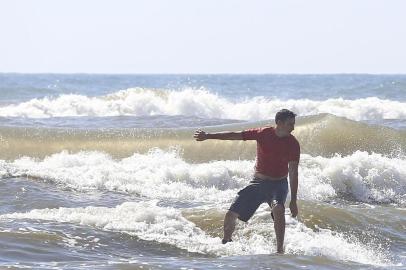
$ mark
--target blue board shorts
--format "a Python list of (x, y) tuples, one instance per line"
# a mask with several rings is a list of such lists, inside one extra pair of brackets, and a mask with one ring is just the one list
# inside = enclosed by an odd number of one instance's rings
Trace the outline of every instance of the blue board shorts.
[(230, 207), (229, 210), (238, 214), (239, 214), (239, 219), (246, 222), (250, 219), (258, 208), (262, 203), (267, 202), (271, 208), (273, 204), (280, 204), (284, 206), (288, 192), (289, 191), (287, 178), (280, 180), (275, 181), (263, 180), (255, 178), (250, 182), (250, 184), (238, 192), (238, 195)]

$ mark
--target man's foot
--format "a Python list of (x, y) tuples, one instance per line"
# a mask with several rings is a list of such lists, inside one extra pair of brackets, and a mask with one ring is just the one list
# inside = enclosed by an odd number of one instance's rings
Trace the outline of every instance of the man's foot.
[(222, 239), (222, 244), (225, 244), (229, 242), (232, 242), (232, 239), (226, 240), (227, 239)]
[(278, 250), (276, 253), (280, 255), (284, 254), (284, 250), (282, 249), (283, 250)]

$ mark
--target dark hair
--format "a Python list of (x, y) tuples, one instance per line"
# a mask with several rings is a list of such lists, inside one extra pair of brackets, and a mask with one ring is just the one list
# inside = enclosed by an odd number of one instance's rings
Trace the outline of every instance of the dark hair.
[(279, 111), (276, 114), (275, 118), (275, 122), (278, 123), (280, 121), (284, 122), (285, 121), (289, 118), (295, 118), (296, 116), (297, 115), (293, 112), (287, 109), (283, 109)]

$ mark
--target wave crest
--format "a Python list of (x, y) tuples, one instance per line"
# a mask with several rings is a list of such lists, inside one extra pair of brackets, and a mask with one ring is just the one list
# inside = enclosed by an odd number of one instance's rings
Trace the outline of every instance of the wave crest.
[[(147, 154), (136, 154), (120, 160), (115, 160), (105, 153), (97, 152), (82, 152), (75, 154), (64, 152), (52, 155), (41, 161), (26, 157), (10, 162), (0, 161), (0, 174), (2, 178), (23, 176), (36, 179), (46, 179), (77, 190), (103, 190), (116, 191), (133, 194), (152, 199), (165, 199), (195, 202), (204, 202), (212, 204), (230, 203), (235, 196), (237, 190), (245, 186), (252, 179), (254, 164), (254, 160), (234, 160), (214, 161), (207, 163), (187, 163), (175, 152), (167, 152), (157, 149), (153, 149)], [(308, 201), (327, 201), (339, 198), (357, 202), (378, 203), (394, 203), (400, 205), (406, 205), (406, 160), (401, 158), (391, 158), (378, 154), (357, 151), (351, 155), (327, 158), (318, 156), (314, 157), (302, 153), (299, 171), (300, 186), (299, 191), (299, 198)]]
[(105, 96), (91, 97), (80, 95), (62, 95), (56, 98), (33, 99), (22, 103), (0, 107), (0, 116), (7, 117), (18, 117), (37, 118), (83, 116), (97, 117), (118, 116), (142, 116), (165, 115), (184, 115), (205, 118), (237, 119), (242, 120), (258, 120), (273, 119), (276, 112), (282, 108), (289, 108), (302, 116), (327, 113), (355, 120), (400, 119), (406, 119), (405, 103), (373, 97), (351, 100), (339, 98), (320, 101), (307, 99), (296, 99), (283, 100), (275, 98), (254, 97), (239, 101), (234, 101), (202, 89), (185, 89), (180, 91), (168, 90), (159, 90), (140, 88), (131, 88), (126, 90), (122, 90)]

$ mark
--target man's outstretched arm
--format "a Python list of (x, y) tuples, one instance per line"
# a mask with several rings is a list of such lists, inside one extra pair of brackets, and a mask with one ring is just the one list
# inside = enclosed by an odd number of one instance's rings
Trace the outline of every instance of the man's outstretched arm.
[(228, 140), (243, 140), (242, 133), (243, 132), (227, 132), (229, 131), (224, 132), (212, 133), (207, 133), (201, 130), (197, 130), (194, 135), (194, 138), (198, 141), (203, 141), (209, 139)]

